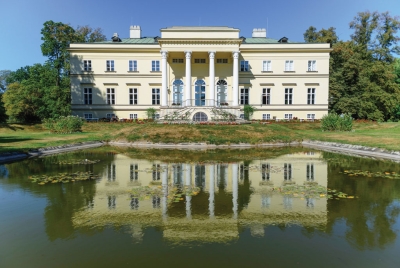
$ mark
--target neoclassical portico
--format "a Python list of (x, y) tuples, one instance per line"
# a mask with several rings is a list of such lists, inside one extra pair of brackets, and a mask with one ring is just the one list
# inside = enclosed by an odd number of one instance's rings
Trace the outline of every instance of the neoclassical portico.
[[(234, 28), (224, 27), (198, 27), (194, 29), (193, 27), (173, 27), (161, 29), (161, 38), (157, 38), (161, 48), (162, 62), (162, 87), (161, 96), (163, 94), (161, 106), (164, 107), (176, 106), (183, 107), (194, 107), (202, 106), (209, 107), (224, 106), (228, 106), (232, 108), (238, 108), (239, 104), (238, 88), (239, 84), (239, 64), (240, 46), (243, 40), (239, 35), (239, 30)], [(168, 95), (171, 91), (168, 90), (176, 80), (182, 80), (183, 84), (182, 102), (172, 101)], [(219, 93), (217, 83), (222, 80), (219, 85), (224, 85), (223, 100), (219, 99)], [(176, 63), (184, 63), (184, 69)], [(208, 70), (204, 68), (207, 63)], [(185, 50), (181, 51), (184, 46)]]
[[(192, 77), (192, 51), (184, 51), (185, 59), (185, 70), (184, 77), (185, 75), (184, 94), (181, 105), (185, 107), (192, 106), (220, 106), (220, 102), (217, 98), (215, 90), (216, 82), (215, 63), (216, 51), (208, 51), (209, 61), (208, 90), (205, 90), (203, 94), (196, 95), (196, 83), (192, 88), (192, 82), (194, 77)], [(230, 97), (230, 105), (235, 107), (238, 106), (238, 102), (239, 96), (238, 97), (239, 75), (239, 51), (233, 51), (232, 56), (233, 60), (232, 65), (232, 91), (229, 93)], [(170, 106), (168, 100), (168, 89), (172, 86), (167, 84), (169, 80), (170, 82), (173, 78), (168, 79), (168, 73), (167, 69), (168, 61), (168, 51), (162, 50), (161, 53), (162, 58), (161, 67), (162, 77), (161, 106), (165, 107)], [(195, 92), (195, 96), (193, 99), (193, 92)], [(173, 104), (177, 104), (174, 100)], [(228, 103), (226, 100), (224, 103)]]

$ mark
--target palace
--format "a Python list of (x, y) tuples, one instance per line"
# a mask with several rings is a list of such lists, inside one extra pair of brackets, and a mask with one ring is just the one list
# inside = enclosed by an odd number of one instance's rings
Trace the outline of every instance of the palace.
[(161, 37), (142, 37), (140, 26), (130, 26), (130, 38), (120, 38), (117, 33), (108, 41), (92, 43), (76, 43), (70, 45), (72, 114), (90, 119), (119, 117), (129, 119), (147, 118), (146, 110), (154, 107), (156, 118), (165, 119), (178, 115), (190, 120), (205, 121), (216, 119), (222, 114), (230, 114), (238, 118), (243, 117), (243, 107), (247, 104), (257, 108), (251, 119), (279, 120), (302, 119), (306, 120), (319, 119), (328, 112), (329, 68), (329, 59), (330, 45), (318, 43), (295, 43), (284, 37), (278, 40), (268, 38), (265, 29), (254, 28), (251, 38), (241, 37), (239, 29), (227, 27), (173, 27), (161, 29)]

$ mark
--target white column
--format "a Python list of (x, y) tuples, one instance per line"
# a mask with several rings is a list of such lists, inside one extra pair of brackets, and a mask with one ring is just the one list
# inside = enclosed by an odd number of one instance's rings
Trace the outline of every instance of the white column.
[(162, 215), (164, 220), (168, 219), (167, 218), (168, 199), (167, 201), (168, 193), (168, 166), (167, 164), (163, 164), (161, 165), (163, 173), (161, 173), (162, 185), (163, 194), (162, 201)]
[(233, 218), (236, 219), (237, 219), (238, 213), (238, 190), (238, 164), (232, 164), (232, 189), (233, 201)]
[(216, 51), (209, 51), (209, 82), (209, 97), (210, 101), (209, 105), (214, 106), (215, 104), (215, 61), (214, 63), (215, 55)]
[(193, 52), (189, 51), (185, 51), (186, 63), (186, 67), (185, 74), (186, 78), (185, 89), (185, 94), (186, 102), (185, 106), (188, 106), (192, 104), (190, 103), (191, 97), (191, 53)]
[(209, 183), (209, 216), (212, 220), (215, 216), (214, 210), (215, 206), (214, 202), (215, 192), (215, 182), (214, 173), (215, 175), (214, 167), (215, 169), (214, 165), (210, 165), (209, 168), (209, 174), (210, 178)]
[(239, 78), (239, 70), (238, 63), (239, 55), (239, 51), (234, 51), (233, 54), (234, 63), (233, 64), (233, 93), (232, 91), (233, 99), (233, 106), (238, 106), (238, 96), (239, 88), (238, 90)]
[[(186, 164), (185, 167), (186, 170), (185, 175), (185, 187), (191, 187), (191, 166), (190, 164)], [(186, 215), (187, 219), (191, 219), (192, 218), (191, 213), (191, 196), (186, 196)]]
[(168, 98), (168, 92), (167, 85), (168, 87), (167, 80), (167, 60), (168, 52), (166, 51), (161, 51), (162, 59), (161, 67), (162, 73), (162, 82), (161, 101), (161, 106), (167, 106)]

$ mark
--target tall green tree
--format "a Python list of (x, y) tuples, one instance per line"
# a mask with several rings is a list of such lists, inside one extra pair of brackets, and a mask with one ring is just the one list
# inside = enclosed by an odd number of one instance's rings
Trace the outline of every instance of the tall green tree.
[(68, 79), (63, 79), (61, 82), (61, 86), (54, 86), (57, 76), (57, 70), (53, 68), (50, 64), (40, 65), (42, 64), (36, 64), (25, 69), (29, 70), (27, 74), (27, 78), (20, 81), (16, 81), (8, 85), (8, 89), (3, 96), (3, 100), (7, 115), (12, 118), (17, 120), (26, 122), (37, 121), (47, 118), (55, 118), (62, 115), (66, 116), (70, 114), (70, 94), (69, 87), (64, 85), (68, 83), (64, 81)]
[(303, 35), (306, 42), (313, 43), (330, 43), (332, 48), (333, 44), (337, 43), (339, 39), (336, 33), (336, 29), (333, 27), (331, 27), (327, 29), (321, 29), (319, 32), (315, 27), (311, 26), (310, 26)]
[(2, 93), (6, 90), (7, 82), (7, 78), (11, 73), (11, 71), (9, 70), (0, 70), (0, 93)]
[[(400, 92), (399, 83), (396, 83), (398, 77), (396, 74), (396, 62), (393, 54), (398, 51), (397, 43), (399, 39), (396, 35), (399, 27), (398, 20), (387, 13), (369, 12), (360, 12), (350, 23), (350, 28), (354, 30), (350, 41), (341, 41), (332, 43), (332, 49), (330, 60), (330, 85), (329, 92), (330, 100), (329, 109), (337, 113), (349, 113), (355, 118), (377, 120), (393, 120), (395, 111), (400, 102)], [(320, 42), (324, 35), (314, 27), (310, 26), (304, 34), (305, 41), (310, 42)]]
[(47, 21), (43, 25), (41, 32), (43, 42), (41, 46), (41, 50), (43, 55), (48, 57), (48, 63), (52, 65), (57, 71), (57, 75), (55, 83), (55, 86), (60, 86), (60, 83), (63, 76), (68, 76), (70, 67), (69, 62), (69, 53), (67, 50), (69, 47), (70, 43), (79, 42), (81, 37), (77, 35), (74, 29), (70, 25), (59, 22)]
[(77, 26), (77, 28), (75, 30), (77, 37), (79, 40), (79, 42), (83, 42), (87, 43), (98, 42), (107, 40), (106, 36), (103, 33), (102, 29), (100, 28), (96, 28), (94, 29), (87, 25), (83, 26)]

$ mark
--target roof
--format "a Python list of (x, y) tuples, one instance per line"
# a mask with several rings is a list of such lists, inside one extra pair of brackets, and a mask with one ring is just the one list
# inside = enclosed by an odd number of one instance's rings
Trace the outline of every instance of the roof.
[[(280, 40), (269, 38), (264, 38), (258, 37), (254, 38), (250, 37), (251, 38), (245, 38), (245, 40), (241, 43), (244, 44), (282, 44), (278, 41)], [(297, 44), (308, 44), (305, 42), (297, 42), (289, 41), (286, 43)]]
[[(157, 38), (158, 40), (158, 36), (155, 37), (151, 37), (133, 38), (125, 38), (121, 39), (121, 42), (114, 42), (111, 40), (102, 41), (98, 42), (94, 42), (97, 44), (158, 44)], [(270, 38), (263, 38), (259, 37), (253, 38), (254, 37), (250, 37), (248, 38), (244, 38), (244, 40), (241, 44), (279, 44), (279, 40)], [(293, 42), (288, 41), (288, 43), (293, 43)], [(294, 43), (298, 43), (299, 42), (294, 42)]]
[(158, 44), (157, 37), (143, 37), (141, 38), (125, 38), (121, 39), (121, 42), (114, 42), (111, 40), (103, 41), (99, 42), (95, 42), (95, 43), (100, 44)]

